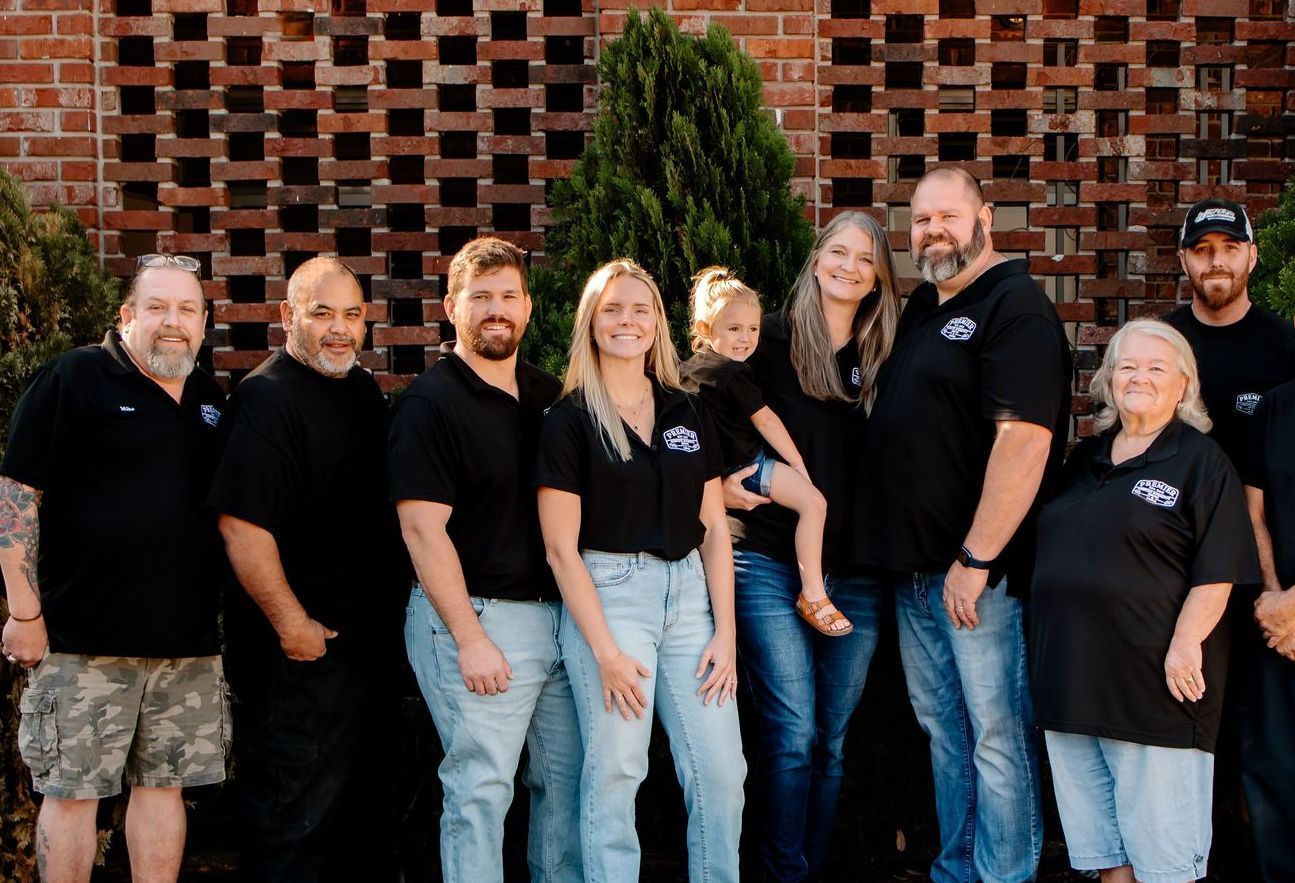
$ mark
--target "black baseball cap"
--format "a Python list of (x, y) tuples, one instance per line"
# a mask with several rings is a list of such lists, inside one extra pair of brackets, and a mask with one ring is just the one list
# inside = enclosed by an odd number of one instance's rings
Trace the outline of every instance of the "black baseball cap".
[(1221, 232), (1238, 241), (1254, 242), (1253, 229), (1244, 209), (1240, 204), (1220, 198), (1210, 198), (1197, 203), (1189, 209), (1180, 232), (1180, 247), (1185, 248), (1192, 246), (1205, 235), (1212, 232)]

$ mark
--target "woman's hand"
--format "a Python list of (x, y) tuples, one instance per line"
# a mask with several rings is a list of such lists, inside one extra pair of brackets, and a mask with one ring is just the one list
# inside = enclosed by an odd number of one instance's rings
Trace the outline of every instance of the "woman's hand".
[(742, 481), (756, 472), (758, 465), (753, 463), (747, 467), (723, 478), (722, 483), (724, 508), (729, 509), (751, 510), (760, 505), (771, 502), (770, 498), (752, 493), (742, 486)]
[(630, 720), (632, 715), (641, 719), (647, 706), (646, 699), (639, 682), (640, 678), (650, 677), (651, 673), (643, 663), (617, 649), (606, 661), (599, 661), (599, 669), (604, 698), (605, 710), (610, 713), (615, 702), (624, 720)]
[(1203, 657), (1200, 642), (1176, 636), (1172, 641), (1164, 662), (1166, 682), (1169, 690), (1177, 701), (1200, 701), (1205, 692), (1206, 686), (1202, 670)]
[(737, 686), (736, 659), (736, 642), (733, 635), (723, 636), (717, 633), (703, 650), (695, 677), (702, 678), (706, 671), (707, 665), (711, 667), (710, 674), (698, 689), (696, 694), (703, 696), (703, 704), (708, 705), (711, 700), (718, 697), (718, 705), (722, 707), (727, 700), (735, 697)]

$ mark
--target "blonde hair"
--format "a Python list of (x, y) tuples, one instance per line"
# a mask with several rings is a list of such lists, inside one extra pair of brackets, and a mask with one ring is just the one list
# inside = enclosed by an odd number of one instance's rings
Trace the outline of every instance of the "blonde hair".
[[(881, 366), (890, 354), (899, 322), (900, 308), (892, 252), (885, 232), (874, 218), (861, 212), (846, 212), (836, 216), (819, 233), (809, 256), (794, 284), (787, 308), (790, 325), (790, 359), (804, 394), (818, 400), (837, 400), (859, 403), (869, 411), (876, 397), (876, 378)], [(852, 337), (859, 353), (860, 394), (856, 396), (847, 392), (840, 379), (821, 301), (821, 292), (815, 273), (816, 264), (829, 240), (847, 225), (869, 235), (873, 243), (873, 265), (877, 279), (874, 298), (866, 296), (855, 311)]]
[(697, 325), (704, 325), (713, 332), (713, 325), (723, 311), (732, 303), (749, 303), (757, 308), (761, 307), (759, 294), (740, 280), (729, 268), (721, 266), (710, 266), (702, 270), (693, 277), (693, 286), (690, 296), (690, 311), (692, 322), (690, 333), (692, 349), (698, 351), (708, 348), (708, 340), (698, 332)]
[(653, 343), (645, 356), (644, 372), (652, 374), (664, 388), (680, 389), (678, 352), (670, 338), (668, 321), (659, 289), (650, 274), (629, 258), (620, 258), (607, 263), (591, 274), (586, 283), (575, 314), (570, 353), (562, 394), (578, 393), (600, 432), (604, 448), (609, 456), (628, 461), (631, 457), (630, 441), (615, 404), (602, 379), (598, 350), (592, 334), (593, 320), (600, 300), (609, 285), (618, 278), (629, 277), (644, 283), (651, 292), (656, 323)]
[(1213, 426), (1201, 396), (1201, 390), (1197, 365), (1191, 346), (1181, 333), (1163, 321), (1152, 319), (1142, 319), (1129, 322), (1117, 331), (1110, 341), (1101, 365), (1090, 382), (1090, 390), (1097, 408), (1094, 424), (1098, 432), (1104, 432), (1119, 423), (1119, 415), (1114, 402), (1113, 375), (1125, 342), (1135, 334), (1164, 340), (1174, 349), (1179, 370), (1187, 379), (1187, 385), (1181, 402), (1177, 405), (1176, 416), (1185, 423), (1206, 434)]

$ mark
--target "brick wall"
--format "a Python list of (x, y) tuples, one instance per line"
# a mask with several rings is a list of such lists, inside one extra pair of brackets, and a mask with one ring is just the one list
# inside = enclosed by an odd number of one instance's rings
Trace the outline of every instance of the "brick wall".
[[(426, 366), (440, 338), (440, 287), (449, 257), (469, 237), (492, 230), (542, 253), (547, 183), (568, 173), (591, 124), (598, 48), (621, 31), (630, 0), (0, 0), (0, 161), (28, 181), (35, 201), (73, 204), (95, 232), (108, 267), (125, 275), (136, 254), (157, 250), (195, 254), (210, 268), (212, 364), (236, 380), (281, 341), (276, 306), (290, 270), (313, 253), (340, 253), (370, 288), (373, 330), (363, 361), (393, 387)], [(1295, 3), (1277, 0), (673, 0), (668, 5), (685, 32), (700, 34), (711, 21), (726, 26), (764, 71), (767, 98), (798, 157), (795, 183), (820, 222), (844, 208), (864, 208), (888, 225), (896, 249), (907, 249), (907, 203), (915, 177), (934, 160), (970, 162), (997, 207), (996, 242), (1006, 253), (1028, 255), (1080, 346), (1081, 385), (1099, 346), (1125, 317), (1159, 312), (1183, 293), (1173, 247), (1185, 205), (1212, 193), (1244, 200), (1256, 212), (1274, 203), (1282, 180), (1295, 172)]]

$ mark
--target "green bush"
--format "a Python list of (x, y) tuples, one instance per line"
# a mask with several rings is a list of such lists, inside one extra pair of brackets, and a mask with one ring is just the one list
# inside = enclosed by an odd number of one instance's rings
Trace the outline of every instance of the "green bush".
[(1251, 278), (1249, 290), (1252, 299), (1287, 318), (1295, 317), (1295, 177), (1285, 184), (1278, 206), (1260, 216), (1256, 223), (1256, 234), (1259, 256), (1258, 264)]
[[(75, 345), (97, 342), (112, 323), (119, 303), (118, 282), (102, 270), (83, 226), (70, 211), (60, 208), (34, 213), (19, 182), (0, 169), (0, 457), (14, 406), (38, 366)], [(1, 664), (0, 669), (0, 766), (7, 784), (0, 792), (0, 857), (0, 881), (36, 880), (33, 855), (35, 809), (29, 788), (29, 777), (17, 751), (18, 697), (25, 679), (13, 665)], [(0, 621), (7, 616), (7, 609), (0, 609)]]
[(544, 312), (527, 350), (551, 359), (560, 350), (564, 366), (568, 340), (549, 337), (569, 327), (569, 316), (587, 275), (608, 260), (628, 255), (655, 276), (665, 298), (677, 341), (684, 341), (685, 305), (691, 277), (706, 265), (726, 264), (763, 295), (767, 309), (782, 302), (811, 247), (813, 231), (805, 215), (805, 201), (789, 188), (795, 160), (785, 138), (762, 103), (762, 79), (758, 66), (738, 49), (728, 32), (714, 24), (703, 38), (683, 37), (670, 16), (655, 8), (645, 17), (631, 13), (622, 36), (607, 46), (599, 62), (600, 99), (592, 136), (570, 179), (555, 183), (549, 203), (556, 219), (544, 242), (551, 269), (533, 276), (538, 312)]

